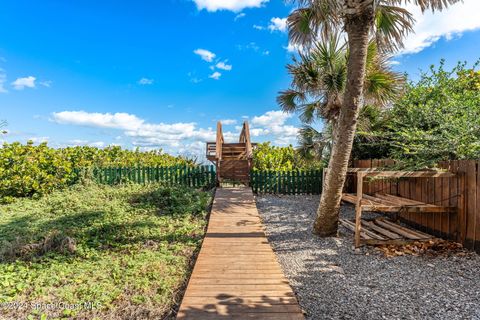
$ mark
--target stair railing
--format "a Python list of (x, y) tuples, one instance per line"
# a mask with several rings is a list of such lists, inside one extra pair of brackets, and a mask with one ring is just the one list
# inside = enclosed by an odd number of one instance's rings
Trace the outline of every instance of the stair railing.
[(253, 155), (252, 145), (251, 143), (250, 134), (249, 125), (247, 121), (246, 120), (243, 124), (243, 125), (239, 140), (239, 143), (245, 143), (246, 147), (246, 156), (247, 158), (251, 158)]
[(216, 159), (221, 160), (222, 158), (222, 152), (224, 140), (222, 129), (222, 125), (221, 122), (217, 122), (216, 141)]

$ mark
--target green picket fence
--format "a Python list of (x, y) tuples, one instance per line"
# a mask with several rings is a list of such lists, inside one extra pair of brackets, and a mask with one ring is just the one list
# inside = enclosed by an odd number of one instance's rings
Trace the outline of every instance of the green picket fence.
[(322, 183), (323, 175), (322, 170), (294, 170), (292, 171), (252, 171), (250, 177), (250, 182), (254, 193), (285, 194), (320, 194), (322, 190)]
[(142, 184), (154, 183), (161, 182), (170, 185), (178, 184), (193, 187), (214, 187), (216, 184), (216, 175), (214, 166), (198, 166), (194, 167), (184, 166), (172, 166), (168, 167), (113, 167), (93, 168), (92, 173), (93, 179), (99, 183), (112, 185), (126, 182), (130, 182)]

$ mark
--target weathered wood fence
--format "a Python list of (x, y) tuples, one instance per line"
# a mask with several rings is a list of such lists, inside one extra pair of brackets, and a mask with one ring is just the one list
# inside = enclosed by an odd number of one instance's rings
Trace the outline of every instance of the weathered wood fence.
[[(167, 167), (114, 167), (92, 168), (91, 175), (94, 180), (99, 183), (112, 185), (120, 183), (128, 182), (144, 184), (161, 182), (171, 186), (177, 184), (193, 187), (213, 187), (216, 183), (216, 175), (214, 166), (171, 166)], [(78, 173), (83, 172), (79, 168)]]
[[(467, 248), (480, 252), (480, 161), (474, 160), (457, 160), (438, 163), (440, 167), (457, 174), (455, 178), (404, 178), (389, 180), (377, 179), (363, 184), (364, 192), (371, 194), (378, 192), (387, 193), (427, 203), (448, 206), (456, 206), (458, 210), (457, 214), (437, 213), (432, 214), (422, 213), (402, 213), (402, 220), (418, 229), (441, 237), (455, 240), (460, 242)], [(393, 160), (355, 160), (352, 167), (365, 168), (380, 168), (394, 164)], [(351, 182), (350, 186), (355, 185)]]
[(290, 171), (252, 171), (250, 175), (250, 182), (253, 192), (263, 194), (267, 193), (270, 194), (289, 194), (293, 195), (298, 194), (320, 194), (322, 189), (322, 170), (294, 170)]

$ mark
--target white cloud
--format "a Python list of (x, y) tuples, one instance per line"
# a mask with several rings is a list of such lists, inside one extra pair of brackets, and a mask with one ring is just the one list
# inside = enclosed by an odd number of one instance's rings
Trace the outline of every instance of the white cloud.
[(245, 45), (236, 45), (236, 48), (241, 51), (248, 50), (258, 51), (261, 48), (255, 43), (257, 42), (251, 42)]
[(35, 85), (36, 77), (30, 76), (27, 77), (19, 78), (12, 82), (12, 86), (17, 90), (22, 90), (26, 87), (31, 88), (35, 88)]
[(71, 124), (85, 126), (120, 129), (127, 130), (134, 130), (140, 127), (145, 122), (134, 115), (126, 113), (117, 113), (113, 114), (109, 113), (90, 113), (83, 111), (63, 111), (61, 112), (53, 113), (53, 121), (62, 124)]
[(154, 83), (154, 79), (151, 79), (143, 77), (144, 78), (141, 78), (138, 82), (138, 84), (143, 85), (150, 85)]
[(6, 82), (6, 73), (4, 69), (0, 68), (0, 93), (5, 93), (9, 92), (7, 90), (4, 86)]
[(265, 28), (265, 27), (258, 25), (254, 24), (253, 27), (255, 29), (260, 30), (264, 30)]
[(106, 146), (106, 143), (102, 141), (91, 141), (78, 139), (75, 139), (68, 141), (68, 145), (71, 146), (89, 146), (93, 147), (102, 148)]
[(404, 54), (417, 53), (430, 46), (444, 36), (448, 41), (453, 35), (460, 35), (464, 32), (479, 29), (480, 27), (480, 20), (477, 13), (480, 12), (480, 1), (476, 0), (465, 0), (455, 4), (443, 11), (437, 11), (433, 13), (427, 10), (423, 15), (417, 5), (410, 5), (405, 6), (413, 15), (416, 20), (414, 28), (415, 33), (410, 34), (404, 41), (405, 47), (399, 54)]
[(304, 48), (300, 45), (289, 43), (288, 46), (284, 47), (289, 53), (293, 53), (300, 52), (304, 50)]
[[(125, 136), (133, 139), (132, 144), (139, 146), (169, 146), (173, 147), (181, 145), (183, 140), (200, 141), (210, 141), (215, 140), (215, 131), (211, 128), (197, 128), (196, 123), (174, 123), (170, 124), (162, 123), (149, 123), (133, 114), (121, 113), (91, 113), (83, 111), (60, 111), (52, 114), (52, 120), (60, 124), (65, 124), (122, 130)], [(230, 133), (226, 132), (227, 136)]]
[(233, 70), (232, 69), (232, 65), (226, 64), (227, 61), (223, 62), (219, 62), (216, 64), (216, 68), (221, 69), (227, 71)]
[(287, 28), (287, 18), (283, 18), (275, 17), (270, 20), (270, 24), (268, 25), (268, 29), (273, 32), (274, 31), (286, 32)]
[(242, 12), (242, 13), (237, 14), (234, 19), (234, 21), (236, 21), (246, 16), (246, 14)]
[(207, 11), (214, 12), (220, 10), (228, 10), (238, 12), (246, 8), (260, 7), (264, 4), (270, 0), (192, 0), (196, 3), (198, 10), (206, 9)]
[(210, 75), (209, 74), (209, 78), (216, 80), (219, 80), (222, 75), (220, 72), (216, 71)]
[[(174, 123), (151, 123), (133, 114), (121, 113), (100, 113), (80, 111), (60, 111), (52, 114), (52, 121), (66, 125), (75, 125), (114, 130), (121, 130), (121, 135), (116, 134), (112, 135), (117, 141), (121, 139), (126, 144), (130, 144), (146, 149), (161, 148), (172, 154), (194, 154), (200, 157), (204, 156), (205, 141), (215, 141), (216, 131), (213, 127), (200, 127), (195, 123), (191, 122), (187, 123), (182, 122)], [(251, 135), (256, 138), (255, 142), (269, 140), (278, 145), (295, 144), (298, 128), (286, 122), (293, 116), (279, 111), (272, 111), (251, 118)], [(236, 125), (234, 131), (224, 130), (225, 141), (230, 142), (238, 141), (241, 127)], [(100, 141), (78, 140), (72, 140), (68, 143), (75, 145), (89, 145), (103, 147), (107, 144)], [(225, 126), (238, 124), (237, 119), (225, 119), (222, 122)]]
[(52, 81), (48, 80), (47, 81), (43, 81), (39, 82), (40, 85), (46, 87), (50, 88), (52, 83), (53, 83)]
[(273, 111), (269, 111), (262, 115), (253, 117), (252, 122), (252, 124), (257, 125), (263, 126), (282, 125), (284, 124), (286, 120), (292, 117), (292, 115), (290, 114), (285, 113), (281, 111), (275, 111), (271, 110)]
[(219, 121), (224, 125), (233, 125), (237, 123), (237, 120), (233, 119), (224, 119)]
[(210, 51), (205, 49), (199, 49), (201, 48), (194, 50), (194, 53), (200, 56), (203, 60), (208, 62), (212, 62), (213, 60), (216, 56), (217, 55)]
[(291, 144), (295, 142), (298, 134), (298, 128), (291, 125), (286, 124), (287, 120), (293, 115), (285, 113), (281, 111), (275, 111), (271, 110), (262, 115), (253, 117), (252, 122), (251, 132), (252, 136), (269, 136), (274, 139), (275, 144), (284, 145)]

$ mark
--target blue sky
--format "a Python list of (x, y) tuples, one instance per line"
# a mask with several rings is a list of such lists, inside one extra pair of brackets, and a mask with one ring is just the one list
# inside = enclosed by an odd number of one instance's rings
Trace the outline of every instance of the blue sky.
[[(0, 118), (8, 121), (8, 134), (3, 137), (5, 141), (47, 140), (54, 147), (88, 144), (98, 146), (118, 144), (124, 147), (160, 148), (173, 153), (202, 153), (205, 141), (213, 139), (216, 120), (225, 120), (226, 137), (233, 140), (238, 134), (238, 127), (245, 118), (250, 121), (255, 142), (270, 140), (279, 145), (294, 143), (298, 124), (296, 116), (281, 114), (275, 101), (277, 92), (288, 87), (289, 81), (285, 66), (291, 60), (284, 20), (293, 7), (282, 1), (269, 0), (226, 0), (58, 1), (46, 0), (42, 1), (4, 0), (0, 6), (0, 72)], [(414, 78), (431, 64), (445, 58), (449, 66), (461, 59), (474, 63), (480, 56), (480, 24), (474, 13), (480, 10), (479, 0), (467, 0), (462, 4), (438, 15), (423, 15), (412, 8), (417, 19), (416, 34), (407, 38), (405, 50), (394, 58), (394, 69), (407, 72)]]

